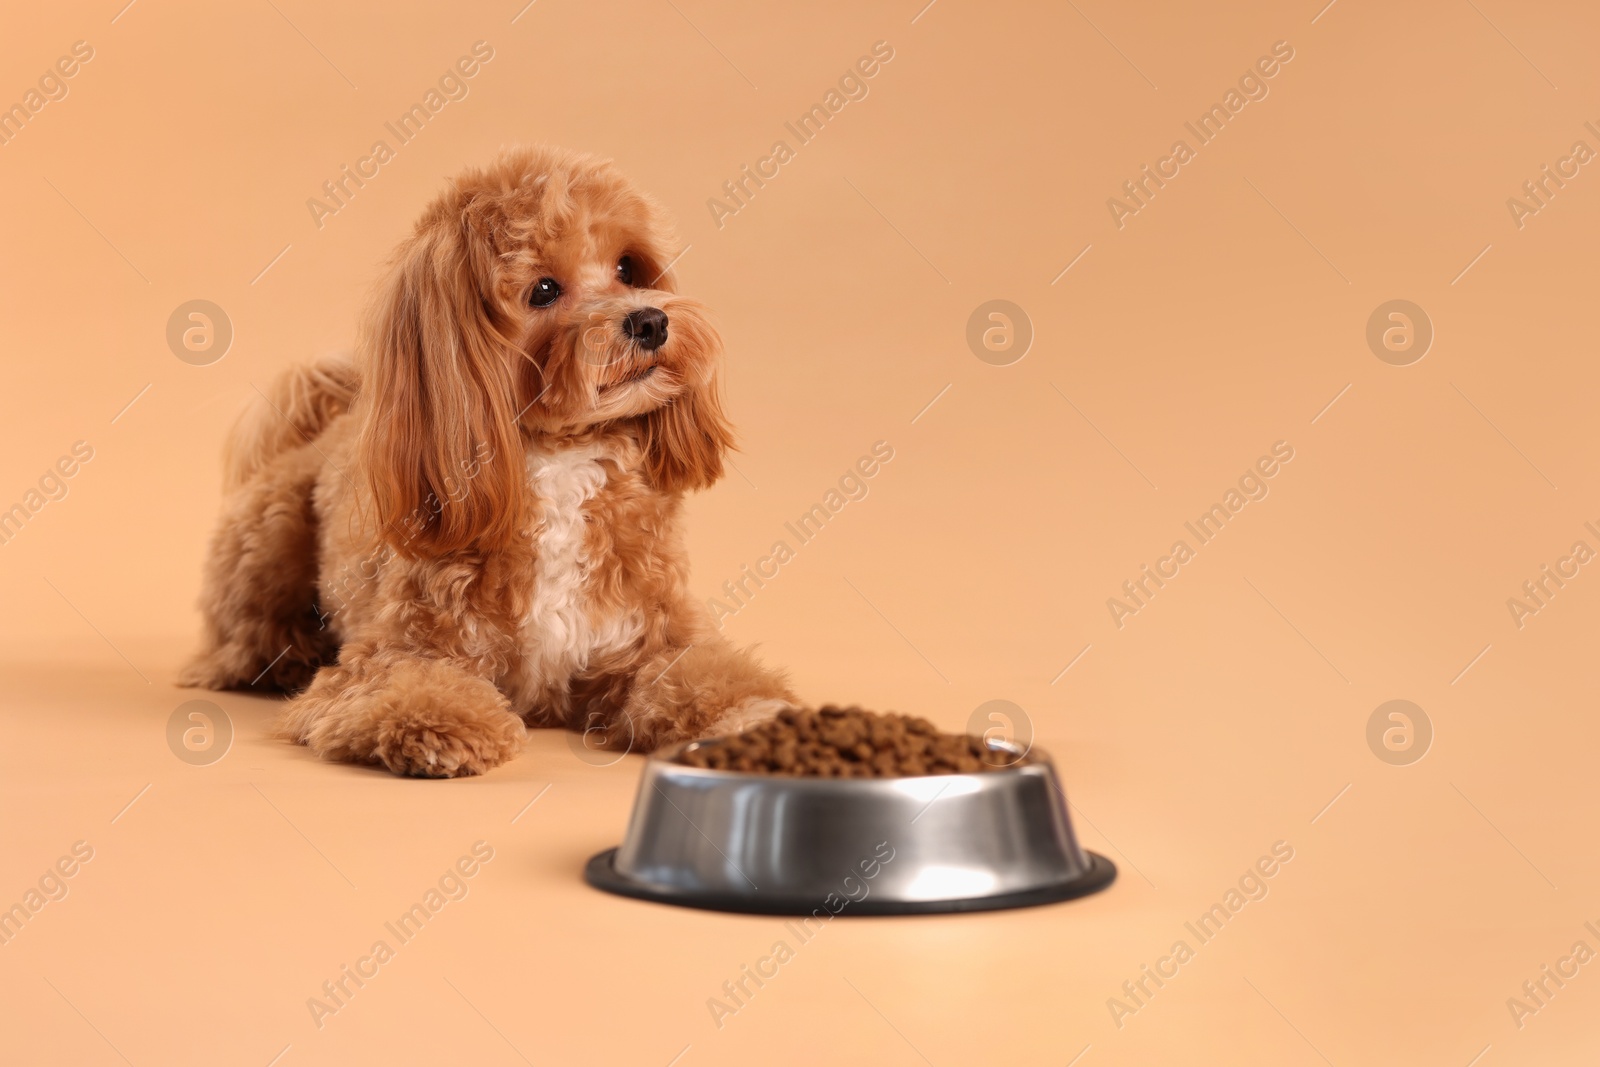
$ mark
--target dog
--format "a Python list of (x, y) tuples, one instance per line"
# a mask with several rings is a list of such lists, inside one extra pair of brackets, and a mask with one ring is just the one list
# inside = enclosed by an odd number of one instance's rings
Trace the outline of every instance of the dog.
[(188, 687), (274, 689), (290, 693), (283, 732), (325, 759), (382, 765), (396, 774), (434, 778), (481, 774), (516, 755), (530, 726), (575, 729), (609, 747), (646, 751), (671, 742), (740, 731), (798, 703), (785, 678), (724, 639), (689, 590), (682, 516), (684, 495), (717, 482), (734, 438), (717, 393), (720, 340), (702, 305), (678, 294), (670, 270), (677, 246), (662, 211), (607, 162), (550, 147), (508, 149), (490, 166), (466, 170), (433, 200), (396, 253), (360, 332), (353, 361), (330, 359), (286, 372), (234, 429), (224, 458), (224, 504), (202, 577), (203, 647), (179, 677)]

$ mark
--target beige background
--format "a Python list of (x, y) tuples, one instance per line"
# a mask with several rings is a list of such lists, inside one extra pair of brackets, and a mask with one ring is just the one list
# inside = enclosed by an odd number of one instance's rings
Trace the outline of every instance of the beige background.
[[(1505, 602), (1600, 523), (1592, 290), (1600, 179), (1588, 165), (1519, 230), (1505, 202), (1600, 123), (1600, 19), (1587, 5), (1461, 2), (1156, 4), (736, 5), (707, 0), (347, 6), (110, 1), (13, 7), (0, 37), (0, 103), (20, 98), (79, 39), (96, 55), (0, 154), (6, 242), (0, 261), (0, 508), (17, 501), (79, 439), (96, 455), (1, 552), (0, 902), (17, 900), (80, 839), (96, 854), (0, 954), (0, 1057), (9, 1063), (809, 1063), (1558, 1065), (1593, 1062), (1600, 965), (1590, 964), (1519, 1030), (1505, 1002), (1600, 924), (1594, 655), (1600, 579), (1591, 563), (1519, 630)], [(167, 749), (173, 670), (195, 640), (199, 559), (216, 510), (222, 435), (258, 385), (289, 363), (344, 346), (380, 262), (445, 176), (517, 140), (547, 140), (613, 157), (680, 219), (683, 283), (719, 312), (742, 472), (692, 503), (694, 579), (707, 597), (759, 556), (878, 439), (896, 458), (726, 626), (791, 669), (804, 695), (922, 713), (953, 729), (990, 698), (1016, 701), (1064, 772), (1084, 840), (1122, 867), (1113, 889), (1075, 904), (995, 915), (834, 923), (719, 1031), (705, 1002), (785, 935), (779, 920), (683, 912), (599, 896), (578, 881), (582, 859), (621, 837), (639, 760), (591, 767), (554, 734), (485, 779), (434, 784), (322, 764), (270, 738), (271, 701), (222, 695), (238, 736), (220, 763), (190, 767)], [(305, 1003), (480, 838), (496, 859), (320, 1031)], [(1296, 457), (1144, 610), (1117, 629), (1105, 603), (1280, 439)], [(321, 230), (304, 205), (479, 39), (495, 59)], [(896, 54), (825, 130), (720, 229), (705, 204), (880, 39)], [(1105, 204), (1281, 39), (1295, 58), (1120, 231)], [(1106, 1005), (1279, 839), (1296, 858), (1120, 1030)], [(237, 333), (227, 357), (207, 367), (180, 363), (163, 338), (173, 308), (199, 297), (224, 307)], [(967, 318), (990, 298), (1025, 308), (1037, 337), (1019, 363), (993, 367), (967, 348)], [(1366, 346), (1367, 317), (1392, 298), (1417, 302), (1437, 333), (1421, 362), (1393, 367)], [(1367, 747), (1367, 718), (1392, 698), (1419, 704), (1436, 733), (1424, 760), (1394, 767)]]

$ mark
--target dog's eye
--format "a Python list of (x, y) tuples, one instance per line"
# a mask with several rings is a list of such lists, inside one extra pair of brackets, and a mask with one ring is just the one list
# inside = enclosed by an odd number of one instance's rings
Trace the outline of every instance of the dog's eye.
[(553, 304), (559, 297), (562, 291), (560, 285), (554, 279), (546, 277), (539, 280), (533, 288), (529, 298), (530, 305), (534, 307), (547, 307)]
[(630, 256), (623, 256), (616, 265), (616, 277), (622, 284), (631, 286), (635, 283), (633, 274), (634, 264)]

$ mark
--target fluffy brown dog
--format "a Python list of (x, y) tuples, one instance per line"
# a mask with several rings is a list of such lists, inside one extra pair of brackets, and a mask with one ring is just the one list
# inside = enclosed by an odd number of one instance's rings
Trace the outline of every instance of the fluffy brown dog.
[(395, 773), (439, 777), (481, 773), (517, 754), (526, 724), (598, 731), (610, 745), (647, 750), (670, 741), (735, 730), (795, 703), (785, 680), (721, 638), (687, 588), (688, 564), (680, 521), (684, 494), (717, 481), (731, 436), (714, 384), (721, 343), (699, 304), (677, 295), (668, 269), (675, 245), (658, 208), (606, 163), (552, 148), (510, 150), (488, 168), (468, 170), (431, 204), (398, 252), (360, 339), (356, 367), (334, 361), (289, 372), (235, 431), (227, 457), (224, 514), (210, 549), (204, 584), (205, 647), (183, 673), (183, 684), (213, 688), (264, 686), (299, 692), (287, 706), (287, 732), (325, 758), (383, 764)]

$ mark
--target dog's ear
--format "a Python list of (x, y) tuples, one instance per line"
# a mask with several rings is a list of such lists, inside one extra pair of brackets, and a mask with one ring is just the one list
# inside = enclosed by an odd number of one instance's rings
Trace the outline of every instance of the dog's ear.
[(667, 404), (643, 416), (645, 460), (654, 484), (662, 490), (673, 492), (707, 488), (722, 477), (724, 453), (734, 445), (733, 429), (722, 409), (715, 379), (709, 378), (704, 384), (688, 389)]
[(465, 550), (491, 552), (513, 541), (522, 518), (526, 492), (523, 451), (514, 404), (515, 347), (494, 327), (479, 278), (490, 260), (465, 218), (440, 219), (402, 249), (369, 320), (363, 341), (362, 420), (357, 446), (359, 462), (371, 488), (380, 535), (403, 555), (420, 558)]

